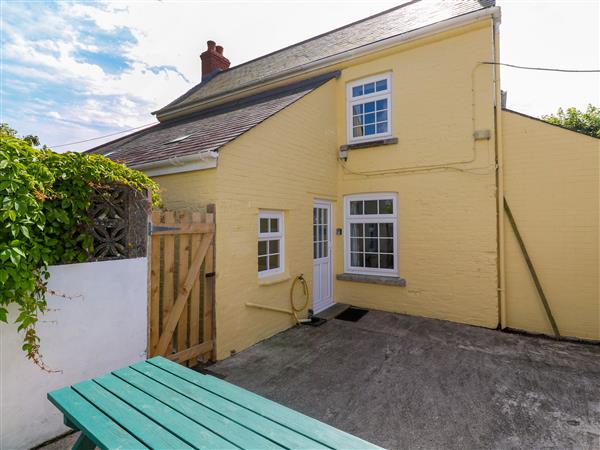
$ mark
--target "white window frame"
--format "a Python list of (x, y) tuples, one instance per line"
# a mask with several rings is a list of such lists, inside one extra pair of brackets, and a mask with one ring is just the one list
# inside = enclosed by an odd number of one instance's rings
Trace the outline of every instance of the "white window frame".
[[(395, 277), (399, 276), (398, 228), (399, 229), (398, 219), (399, 218), (397, 193), (377, 193), (348, 195), (344, 197), (344, 268), (346, 273), (386, 276)], [(372, 268), (364, 267), (359, 268), (351, 266), (351, 236), (350, 229), (352, 223), (391, 223), (393, 224), (393, 269)], [(355, 215), (351, 214), (350, 202), (358, 200), (392, 200), (393, 208), (393, 214), (367, 214)]]
[[(279, 267), (275, 269), (270, 269), (263, 271), (258, 271), (258, 247), (257, 250), (257, 255), (256, 259), (257, 265), (257, 270), (259, 278), (262, 278), (284, 272), (285, 262), (284, 222), (284, 215), (282, 211), (259, 211), (257, 223), (258, 237), (258, 242), (263, 241), (279, 240)], [(260, 228), (260, 219), (277, 219), (279, 222), (278, 232), (266, 232), (261, 233)]]
[[(347, 84), (347, 138), (349, 143), (357, 143), (375, 140), (386, 137), (392, 136), (392, 100), (391, 96), (392, 88), (392, 81), (391, 72), (385, 73), (354, 81)], [(388, 131), (384, 133), (377, 133), (366, 136), (353, 137), (353, 118), (352, 107), (357, 104), (362, 104), (367, 102), (380, 100), (381, 99), (387, 99), (388, 105), (387, 113), (388, 115)], [(358, 97), (352, 97), (352, 91), (353, 87), (380, 80), (387, 79), (387, 90), (376, 92), (369, 94), (364, 94)]]

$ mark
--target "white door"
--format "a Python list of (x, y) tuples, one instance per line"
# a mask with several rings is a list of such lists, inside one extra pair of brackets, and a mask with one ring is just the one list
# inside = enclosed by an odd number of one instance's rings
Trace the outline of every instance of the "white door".
[(318, 313), (333, 305), (332, 278), (333, 273), (332, 264), (332, 245), (331, 215), (332, 209), (331, 202), (321, 201), (315, 201), (313, 208), (313, 313)]

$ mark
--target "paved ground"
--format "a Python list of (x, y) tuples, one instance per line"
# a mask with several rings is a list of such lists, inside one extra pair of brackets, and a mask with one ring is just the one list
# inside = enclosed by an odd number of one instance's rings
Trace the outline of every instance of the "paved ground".
[(293, 328), (208, 368), (230, 381), (386, 448), (437, 449), (513, 448), (600, 449), (600, 346), (562, 342), (500, 332), (435, 320), (371, 311), (357, 323), (332, 320), (317, 328), (309, 327)]

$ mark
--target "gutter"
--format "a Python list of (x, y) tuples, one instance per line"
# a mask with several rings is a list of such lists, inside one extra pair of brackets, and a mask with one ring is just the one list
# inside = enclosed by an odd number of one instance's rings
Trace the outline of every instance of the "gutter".
[(243, 94), (259, 86), (265, 86), (296, 76), (300, 73), (318, 70), (371, 53), (389, 49), (399, 44), (413, 41), (431, 35), (474, 23), (484, 18), (490, 17), (499, 21), (501, 16), (500, 7), (494, 6), (455, 17), (411, 31), (394, 36), (334, 55), (294, 67), (257, 80), (241, 88), (232, 90), (205, 98), (203, 101), (185, 106), (165, 108), (153, 112), (161, 121), (191, 110), (197, 110), (218, 101), (225, 100), (235, 95)]
[(218, 155), (218, 151), (205, 151), (199, 153), (177, 157), (170, 158), (153, 162), (135, 165), (131, 165), (130, 168), (144, 172), (149, 176), (155, 176), (214, 168), (217, 167)]

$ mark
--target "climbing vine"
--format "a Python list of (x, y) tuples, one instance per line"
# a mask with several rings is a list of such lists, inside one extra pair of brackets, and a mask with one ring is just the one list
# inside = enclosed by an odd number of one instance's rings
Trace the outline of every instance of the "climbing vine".
[(18, 306), (18, 315), (15, 321), (24, 338), (22, 349), (30, 359), (45, 369), (40, 353), (40, 340), (36, 332), (38, 318), (46, 309), (45, 297), (49, 275), (48, 265), (84, 261), (92, 250), (93, 240), (88, 230), (89, 219), (87, 213), (93, 193), (107, 186), (126, 185), (136, 190), (152, 192), (153, 202), (158, 203), (158, 186), (145, 175), (99, 155), (76, 153), (56, 153), (48, 149), (34, 149), (29, 141), (1, 133), (0, 147), (0, 322), (8, 322), (8, 306), (13, 303)]

